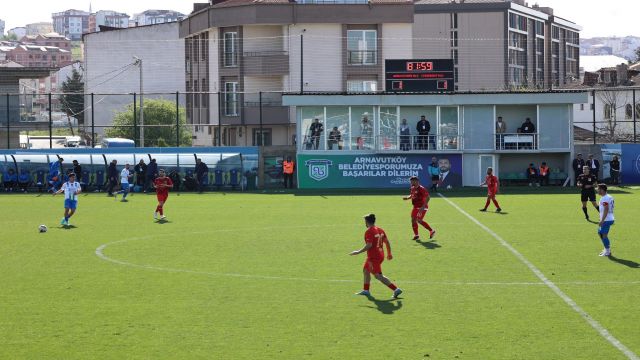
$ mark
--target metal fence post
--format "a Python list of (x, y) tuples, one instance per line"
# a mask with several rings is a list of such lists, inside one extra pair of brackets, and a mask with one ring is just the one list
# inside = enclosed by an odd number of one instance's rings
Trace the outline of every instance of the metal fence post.
[(135, 92), (133, 94), (133, 128), (134, 146), (136, 147), (138, 146), (137, 125), (137, 96)]
[(592, 110), (593, 120), (593, 144), (595, 145), (597, 144), (596, 125), (596, 91), (592, 89), (593, 112)]
[(9, 107), (10, 101), (10, 94), (7, 93), (6, 96), (6, 109), (7, 133), (7, 149), (10, 149), (10, 105)]
[(222, 129), (221, 125), (222, 117), (222, 100), (221, 102), (222, 93), (219, 91), (217, 95), (218, 103), (218, 146), (222, 146)]
[(180, 125), (179, 120), (180, 122), (179, 111), (179, 92), (176, 92), (176, 147), (180, 147)]
[(637, 141), (637, 111), (638, 105), (636, 102), (636, 89), (632, 89), (633, 116), (633, 142), (636, 143)]
[(48, 99), (49, 119), (49, 144), (51, 150), (53, 148), (52, 135), (53, 137), (52, 124), (52, 95), (51, 91), (48, 95)]
[(90, 96), (91, 102), (91, 138), (92, 148), (95, 148), (95, 124), (94, 97), (94, 93), (91, 93), (91, 98)]
[(262, 105), (263, 107), (262, 96), (263, 94), (261, 90), (259, 93), (259, 124), (260, 128), (259, 133), (259, 137), (260, 141), (259, 146), (262, 147), (264, 146), (263, 125), (263, 112)]
[(300, 94), (304, 93), (304, 42), (304, 38), (303, 34), (300, 34), (300, 58), (301, 56), (300, 63)]

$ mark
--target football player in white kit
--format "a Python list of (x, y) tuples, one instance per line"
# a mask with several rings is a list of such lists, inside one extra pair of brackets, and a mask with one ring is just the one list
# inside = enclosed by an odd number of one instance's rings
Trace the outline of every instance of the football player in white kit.
[(608, 235), (610, 228), (614, 223), (614, 213), (615, 203), (613, 197), (607, 193), (607, 185), (603, 184), (598, 184), (598, 192), (601, 197), (599, 204), (599, 208), (600, 218), (598, 232), (604, 246), (604, 250), (598, 256), (611, 256), (610, 242)]
[(126, 198), (129, 192), (130, 188), (130, 179), (132, 179), (133, 175), (130, 170), (130, 164), (126, 163), (123, 169), (120, 174), (121, 190), (114, 194), (114, 200), (117, 199), (117, 194), (124, 194), (120, 202), (127, 202)]
[(65, 211), (64, 213), (64, 217), (61, 221), (60, 224), (64, 226), (69, 226), (69, 218), (76, 212), (77, 206), (77, 197), (81, 192), (81, 188), (80, 184), (76, 180), (76, 176), (73, 172), (68, 175), (68, 181), (64, 183), (58, 191), (53, 193), (53, 195), (59, 194), (64, 192), (65, 199), (64, 204)]

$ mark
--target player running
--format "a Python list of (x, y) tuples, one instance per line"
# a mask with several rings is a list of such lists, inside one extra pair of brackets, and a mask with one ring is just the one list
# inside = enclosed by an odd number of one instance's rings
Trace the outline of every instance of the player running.
[(61, 220), (60, 224), (64, 226), (69, 226), (69, 218), (75, 214), (77, 207), (77, 195), (81, 193), (81, 187), (79, 183), (75, 181), (76, 176), (73, 172), (68, 175), (68, 181), (63, 184), (59, 190), (53, 193), (54, 196), (64, 192), (65, 199), (64, 204), (65, 210), (64, 214), (64, 218)]
[(491, 202), (494, 204), (498, 213), (502, 211), (496, 199), (496, 195), (498, 191), (499, 181), (497, 177), (493, 173), (493, 168), (488, 166), (487, 171), (487, 175), (484, 182), (480, 186), (487, 185), (488, 193), (486, 202), (484, 208), (479, 211), (486, 212)]
[(414, 236), (413, 240), (418, 241), (420, 240), (418, 229), (418, 223), (428, 230), (430, 235), (431, 240), (437, 231), (432, 229), (428, 223), (423, 220), (428, 209), (428, 203), (430, 200), (429, 192), (421, 185), (418, 177), (414, 176), (410, 178), (411, 186), (410, 195), (403, 198), (403, 200), (412, 200), (413, 208), (411, 215), (411, 219)]
[(126, 198), (129, 192), (130, 188), (130, 181), (133, 177), (133, 175), (130, 170), (130, 164), (126, 163), (124, 168), (123, 169), (120, 174), (121, 184), (121, 190), (115, 193), (114, 194), (114, 200), (116, 199), (118, 194), (123, 194), (121, 201), (122, 202), (127, 202)]
[(596, 202), (595, 190), (595, 186), (597, 186), (597, 177), (595, 174), (591, 174), (588, 166), (583, 166), (583, 173), (578, 176), (577, 185), (579, 187), (581, 187), (581, 195), (582, 209), (584, 213), (586, 220), (589, 220), (589, 216), (587, 210), (587, 201), (590, 201), (594, 208), (599, 212), (599, 208)]
[(611, 256), (610, 243), (608, 236), (610, 228), (614, 223), (614, 200), (612, 196), (607, 193), (607, 184), (598, 184), (598, 192), (601, 197), (599, 204), (600, 219), (599, 224), (598, 233), (604, 246), (604, 250), (598, 256)]
[(394, 284), (386, 277), (382, 273), (381, 265), (384, 260), (384, 254), (383, 243), (386, 247), (387, 251), (387, 259), (392, 260), (393, 258), (389, 241), (384, 230), (375, 225), (376, 218), (374, 214), (369, 214), (364, 217), (367, 229), (364, 237), (365, 241), (365, 245), (362, 249), (351, 252), (350, 255), (357, 255), (366, 251), (367, 253), (367, 258), (364, 264), (363, 270), (364, 278), (364, 286), (362, 291), (355, 294), (358, 295), (370, 296), (370, 290), (371, 273), (377, 279), (388, 287), (393, 291), (393, 298), (396, 299), (403, 291)]
[(154, 219), (158, 219), (158, 214), (160, 214), (160, 219), (162, 220), (167, 219), (163, 212), (163, 204), (167, 201), (169, 190), (173, 187), (173, 183), (171, 179), (167, 177), (164, 169), (160, 169), (158, 173), (158, 177), (153, 181), (153, 185), (156, 190), (158, 202), (154, 215)]

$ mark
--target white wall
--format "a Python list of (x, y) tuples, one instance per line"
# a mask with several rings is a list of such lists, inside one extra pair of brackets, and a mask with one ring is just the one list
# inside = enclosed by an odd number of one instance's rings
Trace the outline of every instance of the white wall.
[(250, 52), (279, 51), (284, 50), (283, 31), (283, 26), (277, 25), (247, 25), (243, 27), (243, 52)]
[(504, 38), (505, 32), (504, 14), (500, 12), (493, 12), (489, 13), (458, 13), (458, 45), (459, 53), (458, 57), (459, 79), (457, 84), (460, 90), (497, 89), (503, 89), (505, 85), (505, 68), (506, 58)]
[(437, 58), (447, 59), (451, 57), (450, 34), (450, 18), (448, 14), (415, 14), (412, 30), (413, 44), (413, 58), (420, 59), (439, 59)]
[[(620, 91), (615, 92), (608, 90), (596, 90), (596, 108), (595, 112), (597, 124), (599, 128), (605, 121), (604, 113), (605, 103), (610, 103), (613, 95), (615, 93), (616, 109), (616, 117), (617, 121), (632, 121), (633, 118), (629, 119), (625, 118), (625, 108), (626, 104), (633, 104), (633, 94), (632, 90)], [(588, 103), (584, 104), (575, 104), (573, 107), (573, 117), (574, 125), (588, 130), (593, 132), (593, 110), (592, 112), (593, 98), (591, 92), (589, 92)], [(633, 122), (618, 123), (617, 129), (621, 132), (633, 134)], [(636, 90), (636, 103), (640, 103), (640, 90)], [(640, 120), (640, 113), (637, 114), (638, 120)], [(637, 128), (640, 132), (640, 127)]]
[[(171, 100), (175, 99), (175, 91), (185, 92), (184, 40), (178, 37), (178, 22), (153, 26), (132, 28), (89, 34), (84, 37), (85, 77), (85, 92), (99, 94), (94, 96), (95, 102), (95, 126), (112, 125), (114, 113), (123, 110), (125, 106), (133, 102), (133, 96), (127, 93), (140, 93), (139, 68), (135, 66), (127, 66), (133, 63), (135, 55), (143, 61), (144, 93), (167, 93), (165, 97)], [(102, 133), (103, 128), (96, 128), (96, 132)], [(104, 94), (128, 94), (110, 96)], [(147, 97), (161, 97), (157, 95), (148, 95)], [(90, 125), (90, 115), (87, 120)]]

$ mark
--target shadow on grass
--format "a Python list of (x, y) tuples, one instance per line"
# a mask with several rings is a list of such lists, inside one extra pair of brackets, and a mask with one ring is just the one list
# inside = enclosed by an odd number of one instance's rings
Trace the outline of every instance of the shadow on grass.
[(620, 264), (626, 266), (630, 268), (634, 268), (636, 269), (640, 268), (640, 264), (634, 261), (617, 258), (613, 256), (608, 256), (609, 260)]
[(61, 226), (56, 229), (62, 230), (67, 230), (74, 229), (78, 228), (74, 225), (61, 225)]
[(366, 298), (375, 305), (375, 307), (371, 306), (367, 306), (365, 307), (374, 308), (384, 314), (390, 315), (399, 310), (403, 307), (402, 301), (397, 299), (379, 300), (370, 295)]
[(443, 247), (439, 244), (434, 240), (427, 241), (425, 242), (418, 240), (417, 239), (416, 243), (424, 247), (425, 249), (429, 250), (433, 250)]
[(156, 220), (156, 223), (159, 224), (163, 224), (172, 223), (168, 220), (164, 219), (160, 219)]

